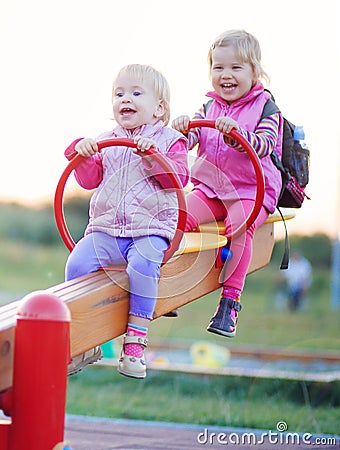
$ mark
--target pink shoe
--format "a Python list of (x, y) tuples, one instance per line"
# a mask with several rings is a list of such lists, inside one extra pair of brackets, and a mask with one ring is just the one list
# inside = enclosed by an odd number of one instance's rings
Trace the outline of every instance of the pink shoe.
[(129, 377), (140, 379), (146, 378), (146, 365), (145, 361), (144, 350), (141, 358), (124, 354), (124, 348), (125, 344), (132, 344), (132, 343), (141, 345), (145, 349), (148, 343), (147, 338), (140, 336), (135, 336), (125, 335), (124, 339), (123, 346), (119, 360), (118, 367), (118, 372), (123, 375)]

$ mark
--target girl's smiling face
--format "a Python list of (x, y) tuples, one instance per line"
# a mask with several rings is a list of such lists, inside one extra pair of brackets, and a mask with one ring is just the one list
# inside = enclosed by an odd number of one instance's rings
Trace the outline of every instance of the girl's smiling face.
[(136, 79), (126, 74), (123, 76), (119, 76), (116, 81), (113, 93), (113, 111), (114, 117), (118, 124), (123, 127), (132, 130), (144, 124), (153, 124), (157, 122), (164, 113), (164, 109), (162, 101), (157, 98), (154, 88), (154, 84), (147, 74), (142, 80)]
[(252, 67), (250, 63), (242, 61), (241, 58), (237, 55), (233, 46), (231, 45), (224, 47), (217, 47), (213, 49), (212, 54), (211, 77), (213, 89), (229, 104), (245, 96), (251, 89), (256, 82), (256, 78)]

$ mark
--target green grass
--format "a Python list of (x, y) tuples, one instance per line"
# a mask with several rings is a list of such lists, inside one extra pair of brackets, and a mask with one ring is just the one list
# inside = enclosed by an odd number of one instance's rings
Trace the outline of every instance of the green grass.
[[(289, 425), (289, 431), (334, 434), (339, 434), (340, 408), (340, 383), (321, 384), (292, 381), (216, 376), (212, 378), (192, 375), (162, 373), (150, 371), (146, 380), (129, 380), (117, 374), (115, 369), (100, 367), (91, 367), (69, 380), (68, 413), (118, 418), (138, 419), (239, 427), (245, 427), (276, 430), (276, 423), (283, 420)], [(219, 298), (219, 292), (214, 292), (182, 308), (178, 319), (161, 318), (152, 323), (149, 335), (150, 339), (175, 339), (205, 340), (225, 345), (231, 349), (234, 344), (248, 344), (326, 350), (339, 350), (340, 312), (330, 310), (329, 273), (321, 269), (314, 274), (314, 286), (305, 309), (297, 313), (291, 313), (285, 308), (279, 308), (276, 303), (276, 280), (278, 273), (277, 267), (273, 264), (248, 277), (245, 291), (242, 300), (245, 309), (241, 312), (237, 338), (226, 340), (205, 331), (207, 323), (215, 308)]]
[(314, 275), (314, 287), (308, 295), (308, 302), (303, 310), (292, 314), (287, 308), (277, 305), (277, 283), (278, 271), (274, 263), (266, 268), (249, 276), (246, 285), (242, 298), (243, 309), (240, 315), (237, 335), (236, 339), (225, 340), (205, 331), (210, 318), (214, 312), (219, 299), (219, 290), (181, 308), (179, 319), (161, 318), (154, 322), (150, 328), (150, 339), (153, 336), (167, 338), (216, 341), (217, 343), (226, 342), (230, 348), (235, 344), (248, 344), (313, 349), (323, 349), (340, 350), (340, 310), (332, 311), (330, 305), (329, 272), (319, 269)]
[(287, 423), (290, 431), (330, 434), (339, 433), (340, 409), (340, 383), (335, 383), (324, 385), (294, 381), (268, 380), (220, 376), (210, 377), (162, 373), (150, 371), (146, 380), (134, 380), (123, 377), (117, 373), (116, 369), (94, 366), (69, 379), (67, 413), (92, 416), (177, 422), (219, 426), (256, 428), (261, 429), (276, 430), (276, 423), (283, 420)]
[[(278, 421), (287, 421), (290, 431), (339, 434), (340, 411), (339, 406), (340, 388), (339, 383), (322, 384), (277, 380), (266, 380), (225, 376), (206, 377), (150, 371), (146, 380), (131, 380), (117, 374), (115, 369), (94, 366), (69, 379), (67, 413), (107, 417), (151, 420), (266, 429), (274, 430)], [(150, 330), (150, 339), (176, 339), (205, 340), (225, 345), (248, 344), (326, 350), (340, 350), (340, 310), (332, 311), (330, 305), (330, 275), (327, 269), (315, 268), (313, 285), (306, 308), (294, 314), (283, 308), (279, 308), (276, 301), (277, 281), (279, 273), (277, 262), (268, 267), (248, 277), (242, 300), (243, 308), (240, 317), (237, 338), (227, 340), (206, 332), (207, 323), (214, 311), (219, 297), (219, 292), (214, 292), (182, 308), (178, 319), (161, 318), (152, 323)], [(68, 253), (61, 245), (48, 247), (1, 241), (0, 272), (0, 301), (4, 302), (1, 296), (5, 291), (8, 301), (15, 300), (25, 293), (46, 288), (63, 281), (64, 266)]]
[[(64, 266), (68, 253), (62, 246), (58, 246), (48, 247), (48, 246), (1, 240), (0, 243), (1, 248), (0, 265), (0, 291), (6, 294), (7, 301), (18, 299), (23, 294), (37, 290), (46, 288), (62, 282), (64, 278)], [(1, 294), (0, 296), (0, 305), (1, 303)]]

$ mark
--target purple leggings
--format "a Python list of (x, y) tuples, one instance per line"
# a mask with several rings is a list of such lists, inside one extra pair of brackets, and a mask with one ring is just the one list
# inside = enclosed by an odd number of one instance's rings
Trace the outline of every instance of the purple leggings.
[(96, 271), (100, 268), (112, 265), (121, 265), (127, 263), (126, 271), (129, 277), (130, 293), (129, 314), (147, 319), (152, 320), (158, 292), (158, 285), (160, 274), (160, 268), (165, 251), (169, 245), (167, 239), (155, 235), (130, 238), (114, 237), (102, 232), (94, 232), (85, 236), (76, 244), (67, 261), (65, 271), (65, 277), (67, 281), (83, 275)]
[[(224, 220), (226, 227), (226, 233), (229, 234), (245, 221), (254, 205), (254, 200), (242, 200), (230, 202), (223, 202), (217, 198), (208, 198), (200, 189), (195, 189), (187, 195), (187, 201), (188, 217), (185, 231), (193, 231), (199, 224), (204, 223)], [(268, 216), (268, 212), (263, 206), (259, 215), (251, 227), (244, 233), (231, 241), (232, 260), (227, 263), (226, 271), (223, 283), (223, 296), (234, 298), (233, 292), (240, 293), (243, 289), (248, 268), (250, 264), (252, 253), (252, 241), (255, 229), (264, 223)]]

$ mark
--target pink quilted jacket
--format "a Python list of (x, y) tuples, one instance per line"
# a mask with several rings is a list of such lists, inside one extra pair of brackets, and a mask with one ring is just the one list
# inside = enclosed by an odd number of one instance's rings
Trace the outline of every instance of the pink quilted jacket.
[[(178, 214), (176, 193), (170, 189), (168, 178), (164, 171), (155, 164), (151, 167), (129, 147), (108, 147), (79, 164), (75, 171), (75, 175), (79, 184), (86, 189), (92, 189), (97, 188), (90, 201), (89, 222), (84, 234), (96, 231), (101, 231), (113, 236), (128, 237), (134, 237), (148, 235), (158, 235), (172, 240), (176, 227)], [(168, 127), (164, 127), (160, 120), (154, 125), (144, 125), (132, 133), (120, 127), (100, 135), (96, 140), (98, 141), (117, 137), (132, 138), (137, 135), (146, 136), (156, 141), (159, 150), (169, 161), (180, 178), (183, 186), (188, 182), (189, 172), (187, 157), (187, 140), (178, 132)], [(66, 158), (71, 159), (75, 152), (74, 147), (78, 140), (71, 144), (65, 152)]]

